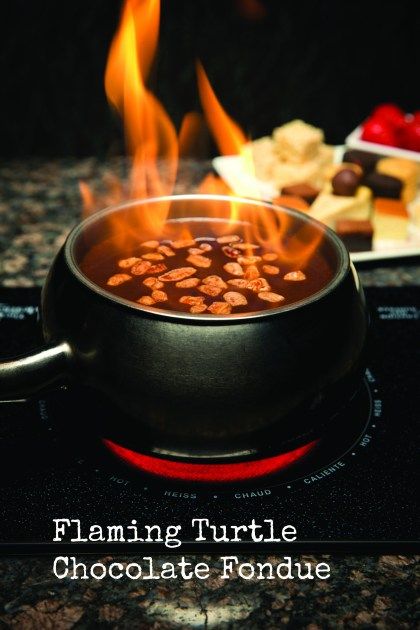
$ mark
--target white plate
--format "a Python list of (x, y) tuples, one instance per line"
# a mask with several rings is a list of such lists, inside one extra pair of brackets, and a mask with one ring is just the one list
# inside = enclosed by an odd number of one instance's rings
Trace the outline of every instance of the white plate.
[(348, 135), (345, 141), (348, 148), (361, 150), (391, 157), (405, 158), (416, 162), (420, 162), (420, 152), (417, 152), (405, 149), (369, 142), (361, 140), (362, 126), (359, 126)]
[[(270, 201), (279, 196), (279, 192), (272, 183), (260, 180), (251, 173), (245, 160), (240, 156), (219, 156), (213, 159), (212, 164), (217, 173), (227, 184), (234, 193), (240, 196)], [(381, 241), (377, 239), (374, 243), (375, 250), (371, 251), (352, 253), (351, 258), (356, 262), (404, 257), (420, 256), (420, 234), (405, 241)], [(334, 148), (334, 162), (341, 163), (345, 148), (342, 144)], [(364, 149), (376, 152), (376, 147), (381, 145), (372, 145), (373, 149)], [(366, 145), (372, 143), (362, 143)], [(404, 151), (410, 153), (416, 153)]]
[[(228, 185), (231, 190), (237, 195), (259, 199), (266, 201), (270, 201), (279, 196), (278, 190), (272, 183), (258, 179), (253, 173), (249, 172), (249, 168), (245, 160), (240, 156), (219, 156), (213, 159), (212, 164), (218, 174)], [(341, 163), (343, 154), (345, 149), (344, 145), (339, 145), (334, 148), (333, 162), (337, 163)]]
[(234, 193), (240, 196), (270, 201), (279, 195), (278, 191), (271, 183), (260, 180), (247, 170), (247, 165), (241, 156), (218, 156), (212, 160), (212, 165), (218, 174), (227, 184)]

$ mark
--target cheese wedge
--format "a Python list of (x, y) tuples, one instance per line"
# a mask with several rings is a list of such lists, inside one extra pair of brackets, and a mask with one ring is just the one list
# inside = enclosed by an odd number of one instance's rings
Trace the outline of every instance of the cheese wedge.
[(381, 240), (406, 240), (408, 235), (408, 214), (405, 205), (402, 201), (382, 198), (376, 198), (374, 204), (374, 215), (372, 220), (374, 227), (374, 242)]
[(331, 184), (328, 184), (312, 204), (308, 213), (316, 219), (325, 223), (334, 229), (336, 219), (366, 220), (370, 220), (372, 209), (372, 205), (371, 201), (372, 197), (370, 189), (364, 186), (359, 186), (354, 196), (340, 196), (332, 194)]

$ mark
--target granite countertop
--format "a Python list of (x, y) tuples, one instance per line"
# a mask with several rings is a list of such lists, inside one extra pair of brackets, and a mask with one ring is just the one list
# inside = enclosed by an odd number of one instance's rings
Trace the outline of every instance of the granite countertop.
[[(416, 568), (418, 564), (416, 556), (302, 556), (298, 559), (316, 563), (327, 557), (332, 569), (330, 580), (298, 581), (218, 580), (215, 576), (203, 581), (172, 580), (167, 582), (116, 582), (110, 579), (99, 581), (58, 581), (51, 573), (52, 557), (20, 557), (0, 559), (0, 628), (16, 627), (20, 630), (87, 628), (117, 628), (134, 630), (144, 628), (305, 628), (309, 630), (344, 628), (410, 629), (415, 627)], [(30, 286), (42, 284), (54, 255), (63, 242), (68, 231), (80, 219), (81, 206), (78, 182), (84, 179), (103, 191), (103, 178), (110, 180), (110, 173), (125, 174), (125, 160), (116, 159), (105, 162), (93, 159), (79, 160), (66, 159), (53, 161), (31, 160), (0, 165), (0, 283), (4, 286)], [(420, 264), (365, 268), (359, 272), (365, 286), (420, 284)], [(210, 166), (205, 163), (187, 162), (182, 165), (183, 183), (177, 186), (176, 192), (191, 192)], [(112, 559), (121, 562), (135, 561), (135, 557), (124, 556)], [(207, 561), (217, 569), (217, 557)], [(256, 561), (268, 561), (265, 556), (254, 556)], [(91, 564), (99, 559), (91, 556), (86, 561)], [(251, 557), (243, 555), (241, 561), (249, 561)], [(101, 562), (109, 562), (111, 558), (101, 558)]]
[[(125, 159), (116, 159), (105, 162), (90, 158), (82, 160), (65, 159), (52, 161), (29, 160), (24, 162), (9, 162), (5, 165), (0, 164), (0, 284), (7, 286), (25, 286), (42, 285), (54, 255), (62, 244), (68, 231), (80, 220), (82, 214), (79, 181), (86, 181), (99, 193), (104, 193), (104, 205), (110, 200), (105, 194), (104, 182), (111, 182), (113, 174), (117, 173), (122, 176), (127, 172)], [(406, 284), (420, 285), (420, 262), (416, 265), (405, 266), (399, 265), (366, 268), (359, 271), (364, 286), (398, 286)], [(210, 163), (202, 162), (184, 161), (180, 168), (182, 174), (181, 183), (177, 184), (175, 192), (179, 194), (193, 191), (210, 168)]]

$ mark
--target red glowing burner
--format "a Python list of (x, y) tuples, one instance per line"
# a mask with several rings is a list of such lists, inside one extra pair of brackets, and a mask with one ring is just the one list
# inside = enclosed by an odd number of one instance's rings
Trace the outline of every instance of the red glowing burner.
[(286, 453), (258, 460), (233, 463), (201, 464), (172, 461), (138, 453), (104, 438), (103, 444), (116, 456), (125, 463), (144, 472), (155, 475), (177, 480), (200, 482), (232, 482), (253, 479), (274, 473), (296, 462), (314, 448), (318, 441), (313, 441)]

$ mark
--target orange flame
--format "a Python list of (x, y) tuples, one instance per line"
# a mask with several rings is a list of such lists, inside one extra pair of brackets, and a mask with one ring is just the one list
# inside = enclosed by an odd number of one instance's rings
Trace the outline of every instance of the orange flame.
[(239, 14), (246, 19), (251, 20), (260, 20), (264, 19), (267, 15), (267, 8), (258, 0), (236, 0), (236, 4), (237, 8)]
[[(173, 124), (161, 103), (146, 87), (146, 82), (156, 51), (159, 27), (160, 5), (159, 0), (126, 0), (123, 9), (119, 26), (111, 45), (105, 73), (105, 88), (108, 99), (121, 115), (124, 121), (127, 148), (133, 160), (130, 178), (129, 196), (133, 198), (141, 198), (149, 196), (161, 196), (172, 192), (176, 176), (178, 159), (178, 148), (177, 135)], [(155, 214), (150, 218), (158, 223), (157, 228), (165, 221), (166, 216), (165, 212)]]
[[(235, 222), (240, 221), (244, 224), (243, 229), (246, 241), (277, 252), (286, 263), (304, 267), (318, 247), (323, 234), (314, 231), (303, 226), (300, 230), (296, 231), (296, 223), (290, 216), (285, 214), (279, 215), (263, 207), (250, 206), (232, 197), (231, 207), (230, 226), (225, 227), (225, 231), (230, 229)], [(200, 99), (209, 127), (221, 153), (225, 155), (239, 155), (242, 160), (242, 167), (244, 172), (251, 176), (249, 181), (256, 181), (255, 177), (251, 146), (242, 130), (237, 124), (226, 112), (217, 98), (201, 63), (197, 60), (196, 69)], [(214, 192), (215, 181), (210, 179), (203, 183), (200, 188), (200, 192)], [(256, 199), (262, 198), (256, 184), (251, 191), (251, 196)], [(251, 186), (247, 185), (248, 196)]]
[[(109, 175), (106, 182), (107, 194), (97, 198), (84, 181), (79, 184), (86, 211), (91, 212), (101, 206), (120, 202), (128, 198), (162, 197), (172, 193), (176, 179), (179, 155), (185, 157), (203, 150), (203, 117), (193, 111), (185, 116), (178, 135), (172, 122), (161, 103), (147, 87), (147, 81), (155, 57), (158, 40), (160, 13), (160, 0), (125, 0), (118, 28), (111, 44), (105, 74), (105, 89), (109, 102), (123, 118), (127, 149), (132, 158), (128, 191), (117, 177)], [(305, 265), (317, 248), (321, 237), (313, 237), (320, 232), (303, 228), (296, 233), (296, 223), (289, 215), (276, 213), (265, 206), (252, 206), (232, 196), (229, 222), (214, 223), (212, 230), (219, 236), (220, 230), (229, 231), (239, 222), (246, 241), (278, 252), (285, 261), (298, 267)], [(221, 154), (241, 157), (246, 172), (253, 176), (254, 170), (250, 143), (241, 128), (224, 110), (213, 89), (201, 62), (197, 60), (196, 67), (198, 89), (205, 119)], [(114, 232), (122, 235), (120, 245), (122, 250), (145, 235), (158, 237), (163, 233), (170, 208), (169, 202), (163, 201), (153, 205), (153, 211), (142, 210), (129, 229), (123, 224), (122, 213), (111, 214)], [(200, 193), (232, 194), (228, 187), (218, 178), (209, 174), (198, 187)], [(217, 216), (218, 202), (213, 205), (207, 201), (202, 211), (207, 216)], [(250, 196), (260, 199), (260, 191), (255, 187)], [(181, 238), (189, 238), (184, 222)]]
[(224, 195), (229, 195), (233, 196), (234, 194), (227, 184), (219, 177), (212, 173), (208, 173), (201, 182), (198, 188), (198, 192), (203, 194)]
[(84, 211), (85, 216), (87, 216), (95, 211), (96, 203), (95, 197), (92, 190), (88, 184), (84, 181), (79, 181), (79, 188), (82, 200)]
[(206, 125), (202, 115), (196, 112), (189, 112), (184, 117), (179, 132), (178, 140), (179, 142), (179, 156), (183, 158), (193, 157), (196, 159), (201, 157), (203, 159), (207, 157), (208, 153), (208, 134)]
[(247, 140), (242, 130), (225, 111), (222, 107), (216, 96), (200, 61), (196, 61), (196, 66), (198, 86), (200, 98), (206, 118), (207, 122), (220, 151), (224, 155), (229, 155), (240, 154)]

